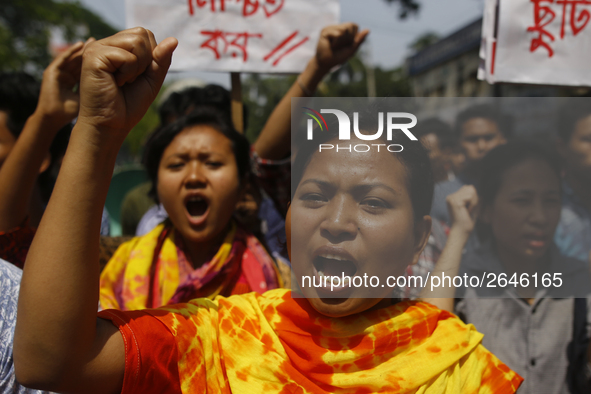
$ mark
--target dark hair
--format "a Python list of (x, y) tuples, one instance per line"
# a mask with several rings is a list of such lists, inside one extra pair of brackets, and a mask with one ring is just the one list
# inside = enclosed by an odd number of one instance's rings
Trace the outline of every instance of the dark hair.
[(419, 139), (429, 134), (433, 134), (437, 137), (440, 149), (451, 148), (455, 147), (455, 141), (451, 127), (446, 123), (437, 118), (429, 118), (418, 122), (416, 126), (412, 130), (413, 134)]
[(512, 119), (509, 115), (501, 113), (495, 106), (488, 104), (480, 104), (468, 108), (458, 114), (456, 118), (455, 129), (456, 138), (460, 138), (463, 131), (463, 125), (469, 120), (477, 118), (483, 118), (493, 122), (496, 124), (498, 129), (508, 141), (512, 135)]
[[(412, 141), (401, 132), (392, 132), (392, 140), (386, 142), (390, 144), (398, 144), (404, 146), (401, 152), (392, 153), (406, 169), (407, 186), (413, 207), (413, 213), (416, 220), (422, 219), (422, 217), (430, 214), (434, 188), (432, 169), (427, 151), (419, 141)], [(314, 153), (318, 151), (319, 144), (326, 143), (338, 138), (338, 124), (335, 117), (330, 117), (331, 122), (327, 122), (327, 131), (317, 131), (313, 141), (304, 141), (297, 153), (292, 168), (292, 198)], [(370, 131), (378, 129), (378, 111), (382, 113), (373, 107), (359, 114), (359, 130)], [(385, 131), (380, 138), (385, 139), (387, 135)]]
[(27, 120), (34, 112), (36, 108), (38, 100), (40, 88), (40, 83), (33, 77), (23, 72), (14, 72), (10, 73), (0, 73), (0, 110), (7, 112), (7, 127), (17, 140)]
[(51, 144), (49, 151), (51, 158), (51, 162), (47, 170), (40, 174), (39, 173), (38, 182), (42, 198), (45, 203), (48, 202), (56, 182), (61, 165), (60, 159), (64, 156), (68, 145), (73, 125), (70, 123), (58, 131)]
[[(507, 171), (527, 160), (535, 159), (547, 163), (559, 179), (562, 171), (562, 164), (561, 159), (557, 152), (547, 143), (541, 142), (537, 140), (519, 139), (496, 147), (489, 152), (478, 164), (478, 179), (475, 185), (478, 193), (481, 208), (492, 205), (503, 183), (503, 178)], [(490, 229), (488, 225), (479, 222), (477, 225), (477, 235), (483, 240), (490, 237)]]
[[(229, 91), (223, 87), (215, 84), (210, 84), (202, 88), (198, 87), (192, 87), (184, 89), (178, 92), (173, 92), (159, 107), (159, 116), (161, 125), (166, 125), (178, 118), (186, 115), (198, 108), (205, 107), (212, 108), (222, 112), (231, 118), (231, 96)], [(244, 128), (246, 128), (246, 111), (243, 107), (244, 121)]]
[(158, 180), (157, 178), (159, 165), (164, 151), (177, 135), (187, 128), (192, 126), (203, 125), (212, 127), (222, 134), (231, 141), (233, 151), (236, 161), (241, 182), (246, 178), (250, 170), (250, 165), (249, 144), (245, 136), (236, 131), (233, 126), (230, 118), (224, 113), (215, 109), (206, 107), (201, 107), (186, 116), (181, 117), (171, 124), (157, 128), (148, 139), (145, 149), (143, 162), (152, 185), (149, 194), (158, 204), (157, 190), (156, 188)]
[(563, 103), (560, 107), (558, 115), (558, 122), (557, 126), (558, 134), (564, 142), (568, 142), (574, 132), (577, 123), (581, 120), (591, 115), (591, 108), (589, 98), (565, 98)]

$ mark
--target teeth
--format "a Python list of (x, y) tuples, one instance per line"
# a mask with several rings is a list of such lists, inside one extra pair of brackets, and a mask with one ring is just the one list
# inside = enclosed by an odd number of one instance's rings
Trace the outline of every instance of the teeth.
[(192, 197), (187, 201), (192, 202), (196, 202), (203, 201), (203, 198), (198, 196), (194, 196), (196, 197)]
[(318, 271), (318, 273), (320, 277), (324, 277), (325, 276), (323, 272), (322, 271)]
[(329, 259), (339, 261), (348, 261), (348, 259), (346, 259), (340, 256), (332, 254), (322, 254), (318, 256), (327, 259)]

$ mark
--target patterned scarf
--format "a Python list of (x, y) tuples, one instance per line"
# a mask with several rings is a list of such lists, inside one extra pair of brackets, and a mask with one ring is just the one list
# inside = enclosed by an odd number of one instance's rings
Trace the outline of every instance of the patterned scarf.
[[(103, 316), (126, 325), (136, 333), (136, 342), (128, 341), (140, 352), (136, 359), (149, 363), (137, 371), (161, 371), (171, 357), (170, 350), (172, 343), (162, 336), (162, 345), (152, 346), (142, 336), (150, 333), (154, 318), (163, 323), (176, 343), (178, 358), (166, 381), (173, 387), (180, 387), (183, 393), (264, 393), (268, 394), (315, 393), (514, 393), (523, 380), (481, 345), (482, 335), (455, 316), (426, 303), (410, 301), (398, 303), (389, 307), (341, 318), (330, 318), (315, 311), (306, 299), (292, 299), (290, 291), (279, 289), (260, 295), (252, 293), (226, 298), (192, 300), (188, 303), (158, 309), (128, 312), (105, 311)], [(141, 385), (136, 378), (126, 376), (128, 386)]]
[(100, 287), (100, 297), (101, 307), (125, 310), (131, 310), (156, 307), (183, 302), (200, 297), (213, 298), (219, 295), (227, 296), (252, 291), (259, 293), (282, 286), (274, 262), (257, 239), (238, 227), (233, 223), (221, 246), (213, 258), (202, 266), (188, 272), (186, 267), (190, 267), (186, 260), (181, 239), (170, 225), (163, 223), (147, 234), (122, 244), (113, 256), (101, 274)]

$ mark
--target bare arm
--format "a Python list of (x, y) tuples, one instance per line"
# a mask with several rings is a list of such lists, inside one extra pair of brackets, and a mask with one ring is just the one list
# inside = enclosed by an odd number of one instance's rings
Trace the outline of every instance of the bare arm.
[(111, 323), (97, 318), (96, 312), (99, 290), (98, 243), (102, 208), (104, 204), (117, 153), (127, 133), (139, 121), (158, 92), (169, 67), (176, 40), (167, 38), (157, 46), (153, 35), (144, 29), (136, 28), (121, 32), (111, 37), (89, 44), (85, 49), (83, 57), (80, 92), (80, 113), (52, 196), (28, 255), (21, 285), (14, 348), (15, 367), (18, 380), (24, 385), (56, 391), (110, 393), (120, 392), (124, 374), (125, 358), (122, 337)]
[(343, 63), (353, 56), (368, 34), (368, 30), (359, 31), (356, 24), (350, 22), (338, 25), (330, 26), (323, 29), (317, 46), (316, 55), (308, 62), (307, 66), (276, 107), (267, 121), (257, 140), (254, 144), (254, 149), (261, 158), (273, 160), (285, 159), (289, 154), (291, 142), (291, 98), (304, 97), (308, 96), (307, 92), (314, 92), (325, 75), (335, 66)]
[(37, 177), (44, 162), (49, 163), (49, 148), (58, 131), (76, 117), (78, 113), (79, 102), (78, 93), (72, 91), (75, 85), (79, 82), (83, 48), (83, 42), (74, 45), (65, 52), (57, 57), (47, 68), (44, 73), (38, 105), (34, 113), (27, 121), (10, 154), (0, 169), (0, 231), (7, 231), (20, 225), (28, 215), (29, 203)]
[[(474, 186), (463, 186), (461, 189), (447, 197), (447, 203), (449, 212), (452, 219), (452, 226), (446, 244), (431, 276), (440, 276), (444, 275), (452, 277), (458, 274), (464, 247), (474, 227), (477, 214), (478, 198)], [(455, 288), (442, 286), (431, 290), (430, 283), (427, 283), (420, 296), (421, 300), (432, 304), (443, 310), (454, 312), (454, 306)]]

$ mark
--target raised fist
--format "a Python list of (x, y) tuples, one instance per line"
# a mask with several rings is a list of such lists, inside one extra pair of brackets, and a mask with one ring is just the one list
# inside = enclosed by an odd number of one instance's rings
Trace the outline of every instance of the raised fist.
[(463, 230), (464, 232), (469, 233), (473, 231), (478, 214), (478, 205), (479, 199), (475, 187), (471, 185), (465, 185), (454, 193), (447, 196), (446, 200), (449, 213), (452, 220), (452, 226)]
[(120, 32), (110, 37), (88, 44), (84, 50), (80, 86), (80, 109), (78, 122), (92, 127), (100, 131), (102, 136), (123, 140), (132, 127), (141, 119), (158, 93), (171, 63), (172, 54), (178, 43), (175, 38), (168, 38), (157, 44), (154, 35), (148, 30), (139, 27)]
[[(79, 106), (79, 93), (74, 88), (80, 81), (82, 58), (85, 43), (78, 42), (56, 57), (46, 69), (43, 74), (43, 78), (36, 112), (44, 118), (46, 129), (57, 131), (78, 116)], [(88, 39), (87, 44), (93, 41), (93, 39)]]
[(353, 56), (359, 47), (363, 42), (369, 33), (368, 29), (358, 32), (358, 27), (355, 23), (349, 22), (337, 25), (327, 26), (321, 32), (316, 51), (316, 59), (320, 67), (328, 71), (333, 67), (343, 63)]

